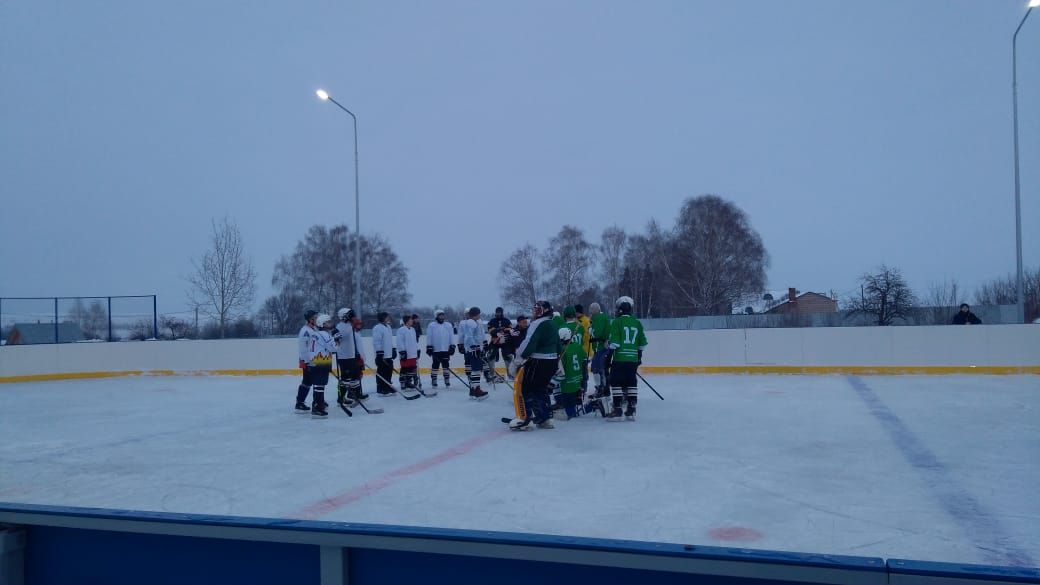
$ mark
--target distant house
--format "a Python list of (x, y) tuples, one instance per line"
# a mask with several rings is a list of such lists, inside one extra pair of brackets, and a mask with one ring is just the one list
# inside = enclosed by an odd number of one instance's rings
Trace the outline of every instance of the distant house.
[[(55, 333), (56, 329), (54, 323), (16, 323), (10, 331), (6, 340), (6, 345), (50, 344), (55, 342)], [(57, 330), (58, 338), (57, 342), (62, 343), (76, 342), (85, 340), (85, 335), (78, 324), (69, 322), (58, 323)]]
[(796, 289), (789, 287), (787, 298), (767, 310), (767, 314), (799, 314), (838, 313), (838, 301), (825, 295), (813, 292), (797, 293)]

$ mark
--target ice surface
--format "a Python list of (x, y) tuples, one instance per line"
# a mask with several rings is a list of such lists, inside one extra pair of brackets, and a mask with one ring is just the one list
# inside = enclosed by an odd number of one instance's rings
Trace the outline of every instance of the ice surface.
[(512, 415), (511, 394), (502, 384), (485, 402), (470, 402), (458, 383), (433, 399), (376, 398), (370, 377), (364, 384), (385, 414), (368, 416), (358, 408), (351, 420), (334, 407), (326, 421), (292, 413), (297, 380), (289, 377), (148, 377), (0, 385), (0, 501), (517, 531), (957, 562), (1032, 565), (1040, 559), (1040, 378), (1025, 376), (653, 376), (647, 376), (667, 401), (641, 387), (638, 422), (609, 423), (593, 416), (557, 423), (557, 429), (512, 433), (498, 419)]

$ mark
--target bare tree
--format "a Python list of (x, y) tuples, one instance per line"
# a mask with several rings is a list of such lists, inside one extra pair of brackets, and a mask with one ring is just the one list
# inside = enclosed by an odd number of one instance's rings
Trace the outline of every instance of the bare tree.
[[(663, 233), (654, 219), (647, 224), (646, 234), (635, 234), (628, 236), (624, 255), (620, 294), (630, 296), (635, 302), (634, 313), (639, 317), (643, 318), (660, 315), (660, 299), (662, 291), (660, 285), (665, 272), (661, 256)], [(612, 303), (618, 298), (616, 296), (607, 300)]]
[(891, 325), (896, 319), (906, 320), (911, 319), (917, 299), (903, 277), (899, 269), (881, 265), (875, 274), (864, 273), (861, 278), (861, 296), (849, 298), (848, 305), (850, 311), (849, 316), (860, 314), (871, 316), (879, 326)]
[(371, 315), (380, 310), (395, 311), (405, 307), (411, 299), (408, 289), (408, 275), (406, 269), (386, 239), (379, 235), (361, 237), (362, 292), (363, 306), (357, 307), (355, 302), (353, 272), (356, 234), (340, 224), (331, 228), (312, 225), (291, 255), (282, 257), (276, 264), (271, 283), (279, 290), (299, 294), (305, 304), (316, 309), (333, 311), (341, 307), (352, 307), (364, 314)]
[(597, 248), (600, 261), (604, 294), (612, 300), (616, 299), (622, 295), (621, 289), (624, 272), (624, 258), (628, 236), (623, 229), (615, 225), (604, 229), (601, 235), (601, 241)]
[(268, 298), (264, 303), (257, 315), (257, 319), (264, 334), (277, 335), (285, 335), (295, 333), (303, 324), (303, 314), (305, 310), (303, 297), (298, 293), (289, 289), (282, 289), (279, 293)]
[[(1015, 304), (1017, 300), (1017, 286), (1014, 274), (1005, 277), (995, 278), (983, 284), (975, 291), (975, 302), (979, 305), (1006, 305)], [(1024, 300), (1026, 317), (1026, 321), (1030, 322), (1040, 316), (1040, 266), (1034, 269), (1027, 269), (1023, 271)]]
[(592, 246), (586, 240), (582, 231), (574, 226), (565, 225), (558, 234), (550, 240), (548, 249), (543, 253), (543, 263), (548, 273), (546, 282), (547, 294), (562, 306), (577, 303), (588, 287), (586, 283), (589, 261), (592, 251)]
[[(169, 339), (173, 340), (186, 338), (190, 336), (193, 330), (193, 325), (187, 321), (174, 316), (166, 315), (159, 316), (160, 335)], [(167, 338), (164, 330), (168, 330), (169, 334)]]
[(193, 260), (194, 273), (188, 279), (193, 287), (189, 294), (190, 300), (218, 324), (221, 339), (226, 336), (228, 325), (237, 317), (249, 311), (255, 292), (255, 273), (251, 260), (246, 258), (240, 230), (226, 215), (220, 222), (212, 220), (211, 248), (197, 261)]
[(936, 325), (947, 324), (961, 302), (959, 286), (956, 280), (947, 281), (945, 280), (940, 283), (932, 283), (929, 288), (925, 303), (928, 307), (922, 316), (926, 323)]
[(94, 300), (90, 305), (85, 315), (82, 327), (87, 339), (102, 339), (107, 337), (108, 314), (107, 309), (103, 303), (99, 300)]
[(540, 274), (539, 257), (539, 252), (533, 245), (527, 243), (511, 254), (501, 265), (499, 271), (499, 281), (501, 289), (503, 304), (517, 310), (529, 310), (539, 298), (540, 286), (539, 278)]
[(745, 294), (761, 292), (765, 284), (765, 271), (769, 264), (769, 258), (760, 236), (752, 227), (746, 214), (734, 204), (714, 195), (702, 195), (685, 201), (672, 231), (666, 239), (662, 259), (677, 299), (683, 301), (694, 314), (729, 314), (732, 306)]

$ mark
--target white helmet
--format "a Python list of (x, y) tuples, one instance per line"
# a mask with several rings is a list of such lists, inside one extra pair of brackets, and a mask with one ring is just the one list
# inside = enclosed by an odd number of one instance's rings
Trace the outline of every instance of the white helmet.
[(554, 317), (560, 317), (561, 315), (562, 314), (558, 311), (554, 311), (553, 314)]
[(332, 318), (327, 314), (319, 314), (316, 319), (316, 327), (320, 328), (324, 327)]
[(444, 315), (445, 315), (445, 311), (440, 309), (437, 309), (435, 312), (435, 319), (437, 316)]
[(631, 297), (625, 296), (621, 296), (616, 300), (615, 304), (615, 308), (620, 308), (621, 304), (627, 302), (630, 306), (634, 306), (634, 301)]
[(348, 308), (340, 308), (337, 313), (337, 317), (342, 320), (349, 317), (353, 317), (353, 311)]
[(559, 339), (565, 343), (570, 342), (572, 337), (573, 333), (570, 328), (563, 327), (558, 330)]

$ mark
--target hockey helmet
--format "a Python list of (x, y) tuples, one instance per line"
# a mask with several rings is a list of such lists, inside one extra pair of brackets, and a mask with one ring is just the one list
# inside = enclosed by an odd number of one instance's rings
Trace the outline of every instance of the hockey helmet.
[(559, 339), (565, 343), (570, 342), (572, 337), (573, 333), (570, 328), (563, 327), (558, 330)]
[(326, 326), (332, 318), (327, 314), (319, 314), (316, 319), (315, 323), (317, 327), (322, 328)]
[(354, 316), (354, 311), (349, 308), (341, 308), (337, 313), (337, 317), (341, 320), (351, 320)]
[(563, 311), (563, 316), (566, 318), (575, 318), (577, 313), (575, 306), (566, 306)]

